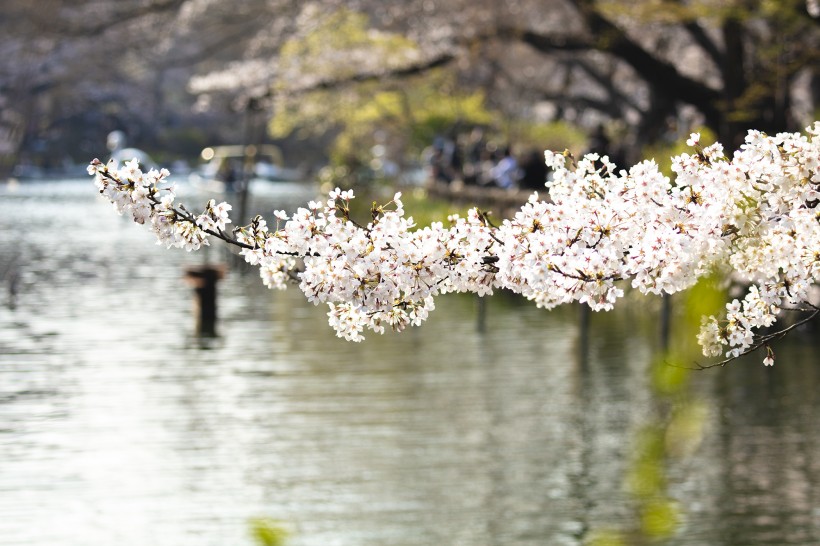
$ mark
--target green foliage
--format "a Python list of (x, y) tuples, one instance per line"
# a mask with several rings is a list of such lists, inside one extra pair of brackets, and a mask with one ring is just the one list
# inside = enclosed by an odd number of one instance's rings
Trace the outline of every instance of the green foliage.
[(680, 510), (676, 502), (662, 497), (653, 499), (644, 506), (641, 516), (641, 527), (645, 535), (650, 538), (656, 540), (668, 538), (674, 534), (681, 520)]
[(286, 530), (281, 522), (267, 518), (254, 518), (249, 522), (251, 535), (256, 543), (260, 546), (284, 546), (286, 540), (290, 533)]
[(435, 93), (436, 76), (412, 81), (409, 86), (387, 85), (374, 81), (335, 86), (332, 90), (317, 89), (302, 93), (288, 92), (300, 86), (298, 79), (303, 78), (308, 89), (318, 81), (340, 82), (367, 72), (375, 74), (406, 65), (421, 55), (415, 43), (400, 35), (373, 31), (366, 15), (343, 8), (326, 14), (315, 14), (316, 21), (311, 31), (299, 37), (288, 40), (281, 49), (280, 58), (282, 77), (275, 87), (278, 93), (269, 130), (274, 137), (284, 137), (293, 134), (304, 138), (335, 131), (337, 135), (331, 154), (332, 163), (352, 166), (369, 162), (369, 150), (376, 142), (374, 135), (378, 128), (381, 140), (404, 131), (402, 147), (417, 145), (432, 131), (447, 124), (450, 119), (475, 109), (477, 104), (483, 104), (483, 97), (446, 96), (443, 92)]
[(585, 546), (627, 546), (627, 542), (626, 539), (621, 532), (614, 530), (597, 530), (592, 532), (589, 538), (585, 541)]
[[(635, 433), (630, 460), (625, 472), (624, 485), (633, 501), (635, 509), (635, 520), (625, 532), (629, 537), (628, 544), (652, 544), (669, 539), (678, 529), (683, 516), (679, 505), (668, 494), (668, 467), (671, 461), (689, 456), (697, 450), (703, 439), (709, 409), (705, 402), (694, 398), (691, 393), (692, 363), (702, 357), (690, 343), (699, 328), (701, 316), (719, 313), (723, 307), (726, 295), (721, 286), (719, 275), (715, 274), (700, 280), (694, 287), (673, 297), (671, 322), (674, 326), (669, 349), (657, 355), (648, 371), (652, 395), (652, 407), (647, 419)], [(618, 544), (623, 535), (612, 534), (611, 542), (588, 542), (588, 544)]]
[(409, 39), (397, 34), (376, 31), (370, 28), (368, 16), (343, 7), (323, 14), (318, 12), (311, 13), (311, 29), (306, 33), (286, 41), (280, 51), (280, 69), (283, 76), (274, 87), (279, 90), (292, 89), (296, 77), (319, 77), (323, 79), (339, 79), (353, 76), (371, 67), (375, 71), (382, 69), (401, 66), (417, 58), (419, 54), (418, 46)]
[(683, 389), (687, 384), (689, 377), (690, 370), (679, 362), (678, 359), (674, 359), (670, 355), (666, 355), (665, 359), (661, 362), (657, 362), (652, 368), (651, 373), (652, 386), (655, 391), (667, 395), (673, 395)]
[(683, 302), (684, 321), (688, 328), (695, 331), (699, 328), (701, 317), (720, 313), (724, 308), (727, 296), (721, 277), (717, 273), (700, 280), (696, 285), (684, 293)]
[(486, 107), (484, 93), (457, 90), (451, 76), (442, 71), (434, 71), (423, 76), (396, 83), (364, 83), (341, 90), (327, 91), (315, 91), (295, 97), (280, 97), (269, 129), (274, 137), (281, 137), (295, 132), (303, 138), (336, 130), (337, 135), (331, 150), (331, 163), (339, 165), (367, 164), (370, 160), (370, 150), (376, 144), (384, 144), (398, 156), (417, 155), (439, 134), (445, 133), (457, 126), (487, 125), (496, 121), (498, 115)]
[(584, 150), (587, 140), (586, 134), (579, 128), (567, 122), (557, 121), (546, 123), (539, 123), (526, 120), (514, 120), (506, 126), (507, 140), (519, 146), (534, 149), (560, 151), (567, 149), (578, 157)]
[(601, 12), (608, 17), (641, 23), (673, 25), (690, 22), (704, 18), (714, 22), (721, 20), (738, 10), (738, 2), (723, 0), (692, 0), (685, 3), (675, 0), (602, 0), (598, 5)]
[(466, 217), (468, 211), (471, 207), (464, 204), (459, 205), (448, 200), (432, 198), (423, 190), (419, 188), (402, 194), (402, 200), (407, 210), (412, 211), (412, 215), (417, 227), (422, 228), (436, 221), (445, 221), (449, 215), (457, 214), (462, 217)]
[(793, 24), (809, 22), (804, 14), (805, 0), (690, 0), (684, 3), (677, 0), (599, 0), (597, 7), (605, 16), (635, 23), (648, 24), (677, 25), (698, 21), (717, 28), (727, 20), (745, 21), (766, 19), (781, 24)]
[(637, 435), (633, 451), (635, 458), (627, 473), (625, 482), (629, 492), (639, 499), (651, 498), (662, 493), (666, 485), (665, 470), (663, 465), (665, 452), (664, 434), (662, 427), (652, 424), (643, 428)]
[[(341, 9), (319, 18), (312, 31), (285, 44), (281, 52), (282, 78), (276, 86), (274, 113), (269, 126), (270, 133), (277, 138), (295, 135), (301, 138), (331, 134), (336, 134), (330, 153), (331, 165), (344, 165), (353, 174), (369, 164), (372, 159), (371, 149), (377, 144), (385, 147), (390, 158), (400, 163), (416, 157), (439, 135), (448, 135), (477, 126), (487, 127), (508, 142), (539, 149), (582, 150), (586, 139), (583, 132), (566, 123), (559, 122), (542, 124), (525, 121), (508, 121), (502, 113), (489, 108), (483, 91), (462, 89), (452, 73), (442, 69), (428, 70), (421, 75), (395, 80), (385, 78), (354, 82), (346, 80), (362, 74), (388, 72), (392, 68), (405, 66), (421, 54), (416, 44), (402, 36), (372, 31), (367, 16), (345, 9)], [(317, 88), (303, 92), (293, 92), (293, 87), (300, 88), (290, 79), (311, 74), (314, 81), (334, 81), (333, 89)], [(344, 60), (351, 56), (366, 59), (364, 66)]]
[(392, 158), (400, 163), (415, 160), (437, 135), (452, 135), (476, 126), (488, 127), (489, 138), (512, 143), (519, 149), (558, 150), (568, 149), (579, 154), (585, 146), (586, 136), (580, 129), (566, 122), (538, 123), (521, 120), (507, 121), (501, 112), (488, 108), (483, 91), (460, 90), (451, 74), (440, 69), (400, 82), (362, 83), (342, 90), (310, 92), (296, 97), (280, 97), (270, 127), (273, 136), (281, 137), (294, 133), (304, 138), (334, 131), (336, 136), (330, 151), (331, 164), (346, 167), (349, 175), (369, 165), (372, 159), (371, 149), (377, 144), (385, 147)]
[(676, 406), (667, 425), (665, 441), (667, 450), (670, 456), (677, 457), (688, 456), (695, 452), (700, 445), (704, 436), (708, 413), (708, 408), (704, 402), (689, 399), (687, 403)]
[[(420, 53), (416, 44), (401, 35), (379, 32), (370, 28), (368, 16), (345, 8), (322, 14), (311, 13), (311, 28), (307, 33), (287, 40), (280, 52), (280, 79), (274, 86), (275, 95), (274, 114), (268, 127), (272, 136), (279, 138), (294, 134), (302, 139), (337, 132), (332, 154), (333, 163), (355, 168), (370, 161), (368, 152), (375, 143), (374, 128), (377, 123), (383, 124), (386, 131), (395, 124), (406, 125), (410, 106), (400, 93), (386, 93), (378, 83), (372, 82), (335, 86), (331, 91), (316, 85), (322, 82), (343, 82), (362, 74), (380, 72), (403, 66), (419, 57)], [(301, 88), (314, 90), (300, 92)]]
[[(671, 142), (658, 142), (644, 148), (642, 155), (644, 159), (653, 159), (658, 165), (660, 171), (667, 176), (672, 176), (672, 158), (684, 153), (693, 154), (694, 150), (690, 147), (686, 145), (688, 134), (681, 138), (677, 138)], [(717, 136), (713, 131), (706, 127), (701, 127), (691, 131), (701, 133), (700, 146), (707, 146), (717, 142)]]

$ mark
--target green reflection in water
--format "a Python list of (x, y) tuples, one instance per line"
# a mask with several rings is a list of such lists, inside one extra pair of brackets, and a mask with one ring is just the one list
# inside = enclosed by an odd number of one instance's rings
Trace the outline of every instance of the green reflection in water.
[(597, 530), (592, 532), (587, 542), (588, 546), (626, 546), (625, 538), (621, 532), (614, 530)]
[(254, 518), (249, 521), (250, 532), (256, 544), (260, 546), (284, 546), (290, 533), (283, 522), (268, 518)]
[[(586, 539), (587, 546), (612, 546), (654, 544), (670, 539), (679, 529), (685, 516), (680, 504), (669, 494), (668, 468), (672, 462), (691, 456), (697, 449), (703, 438), (709, 410), (706, 402), (695, 397), (691, 384), (693, 368), (691, 363), (702, 359), (698, 347), (691, 342), (696, 336), (702, 316), (719, 313), (725, 303), (725, 295), (713, 277), (702, 281), (690, 290), (675, 298), (676, 309), (673, 316), (674, 326), (670, 338), (661, 333), (661, 344), (668, 342), (668, 347), (662, 347), (648, 370), (651, 404), (646, 420), (635, 430), (630, 460), (625, 471), (624, 486), (633, 502), (634, 518), (621, 529), (594, 529)], [(670, 306), (662, 311), (672, 314)]]

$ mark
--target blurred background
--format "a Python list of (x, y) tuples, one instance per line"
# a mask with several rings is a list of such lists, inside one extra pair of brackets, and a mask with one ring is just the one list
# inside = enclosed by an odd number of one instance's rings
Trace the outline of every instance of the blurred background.
[[(749, 0), (329, 1), (239, 0), (3, 0), (0, 17), (0, 543), (12, 545), (283, 545), (300, 546), (553, 545), (808, 545), (820, 543), (820, 439), (816, 328), (802, 328), (777, 345), (773, 369), (757, 354), (709, 372), (688, 370), (701, 358), (694, 339), (701, 315), (719, 310), (728, 296), (719, 278), (705, 281), (687, 293), (664, 299), (629, 294), (613, 313), (591, 314), (573, 306), (546, 312), (511, 294), (441, 296), (428, 324), (399, 335), (371, 336), (359, 345), (338, 340), (326, 323), (326, 309), (309, 305), (299, 291), (270, 292), (223, 247), (192, 254), (155, 247), (151, 233), (117, 217), (97, 195), (84, 169), (90, 159), (116, 157), (170, 167), (182, 202), (198, 211), (209, 197), (231, 200), (238, 218), (301, 206), (332, 185), (357, 188), (365, 216), (372, 200), (405, 189), (407, 210), (423, 224), (479, 202), (500, 218), (546, 180), (542, 150), (603, 151), (624, 165), (653, 156), (664, 166), (693, 129), (736, 148), (747, 129), (798, 130), (820, 116), (820, 24), (814, 2)], [(202, 271), (215, 271), (217, 321), (202, 331)]]
[(326, 164), (354, 169), (367, 167), (389, 177), (418, 166), (423, 150), (438, 141), (466, 144), (473, 129), (480, 128), (494, 147), (513, 146), (518, 153), (547, 148), (583, 150), (606, 143), (612, 156), (631, 163), (646, 155), (648, 146), (670, 145), (695, 128), (706, 127), (727, 146), (736, 147), (748, 127), (766, 131), (799, 130), (815, 119), (820, 87), (818, 71), (818, 19), (810, 15), (805, 1), (618, 0), (400, 1), (152, 0), (43, 0), (36, 2), (7, 0), (0, 9), (0, 176), (34, 174), (74, 166), (106, 152), (103, 144), (110, 131), (123, 131), (130, 145), (143, 149), (162, 164), (194, 165), (202, 149), (211, 145), (274, 142), (282, 145), (287, 166), (314, 171)]

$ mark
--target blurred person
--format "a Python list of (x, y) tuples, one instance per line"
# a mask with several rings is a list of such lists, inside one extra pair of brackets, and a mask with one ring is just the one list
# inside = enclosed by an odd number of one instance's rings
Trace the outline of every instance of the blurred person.
[(503, 149), (501, 158), (492, 170), (492, 177), (497, 186), (506, 189), (512, 189), (516, 187), (520, 178), (520, 172), (517, 161), (510, 146), (507, 146)]

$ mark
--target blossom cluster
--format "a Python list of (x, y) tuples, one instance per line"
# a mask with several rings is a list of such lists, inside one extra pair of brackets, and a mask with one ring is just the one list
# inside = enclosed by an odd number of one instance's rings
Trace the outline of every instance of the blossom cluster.
[(725, 316), (705, 318), (699, 337), (705, 355), (733, 358), (760, 347), (766, 347), (765, 364), (772, 364), (774, 355), (760, 329), (773, 325), (782, 309), (797, 308), (816, 312), (809, 293), (820, 272), (820, 121), (802, 133), (784, 133), (771, 136), (750, 130), (742, 147), (728, 158), (719, 144), (702, 147), (697, 133), (688, 139), (693, 152), (673, 158), (673, 179), (663, 175), (654, 161), (644, 161), (628, 169), (619, 169), (606, 157), (590, 154), (577, 161), (566, 153), (545, 152), (545, 160), (552, 171), (548, 201), (534, 193), (514, 217), (495, 227), (479, 209), (420, 229), (405, 213), (399, 192), (387, 204), (372, 207), (370, 222), (361, 225), (349, 216), (353, 191), (332, 190), (326, 200), (312, 202), (290, 215), (277, 210), (275, 229), (258, 216), (250, 225), (227, 231), (229, 204), (210, 201), (203, 213), (196, 215), (174, 205), (174, 187), (165, 185), (167, 170), (142, 173), (134, 161), (120, 167), (95, 160), (89, 167), (102, 194), (137, 222), (150, 224), (161, 243), (191, 250), (207, 243), (211, 235), (237, 245), (248, 262), (259, 266), (265, 285), (282, 289), (294, 279), (309, 301), (329, 305), (329, 322), (339, 336), (359, 342), (367, 329), (380, 333), (422, 323), (434, 307), (434, 296), (448, 292), (472, 292), (483, 296), (501, 288), (514, 291), (547, 308), (577, 300), (596, 310), (610, 310), (628, 286), (647, 294), (670, 294), (691, 287), (703, 276), (722, 271), (749, 287), (745, 298), (727, 303)]
[[(114, 159), (105, 164), (96, 159), (88, 166), (88, 173), (95, 176), (95, 183), (100, 193), (111, 201), (118, 213), (129, 216), (137, 223), (150, 225), (158, 240), (170, 247), (183, 248), (188, 251), (195, 250), (208, 243), (207, 234), (200, 226), (205, 225), (210, 227), (211, 223), (206, 220), (208, 214), (203, 212), (201, 223), (175, 206), (175, 187), (167, 181), (170, 174), (167, 169), (157, 170), (153, 169), (144, 174), (140, 169), (139, 162), (136, 158), (125, 163), (120, 167)], [(220, 209), (219, 218), (214, 218), (212, 223), (225, 222), (221, 215), (221, 211), (226, 210), (224, 204)]]

